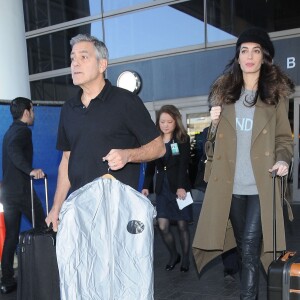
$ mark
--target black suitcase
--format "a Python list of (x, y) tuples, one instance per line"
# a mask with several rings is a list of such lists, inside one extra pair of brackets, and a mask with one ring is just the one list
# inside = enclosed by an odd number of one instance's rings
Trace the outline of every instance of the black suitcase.
[[(273, 183), (273, 249), (273, 253), (274, 261), (270, 265), (268, 269), (268, 300), (300, 300), (300, 255), (295, 251), (287, 251), (281, 255), (277, 259), (276, 257), (276, 204), (275, 185), (276, 173), (274, 172), (272, 173)], [(282, 205), (284, 198), (284, 180), (282, 176), (281, 181), (281, 199)]]
[[(59, 276), (56, 255), (56, 251), (55, 247), (56, 243), (56, 234), (51, 228), (43, 228), (39, 229), (35, 228), (35, 222), (33, 204), (33, 178), (31, 178), (31, 193), (32, 219), (33, 229), (20, 233), (19, 237), (18, 256), (18, 281), (17, 300), (60, 300), (59, 283)], [(46, 209), (48, 215), (48, 197), (47, 178), (45, 175), (45, 187)]]

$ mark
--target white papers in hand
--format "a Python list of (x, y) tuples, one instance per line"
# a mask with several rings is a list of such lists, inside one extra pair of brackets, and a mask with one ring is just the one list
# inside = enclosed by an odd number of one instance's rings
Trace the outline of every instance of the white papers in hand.
[(181, 210), (185, 207), (193, 203), (193, 200), (190, 192), (187, 192), (186, 196), (187, 197), (183, 200), (176, 198), (177, 203), (180, 210)]

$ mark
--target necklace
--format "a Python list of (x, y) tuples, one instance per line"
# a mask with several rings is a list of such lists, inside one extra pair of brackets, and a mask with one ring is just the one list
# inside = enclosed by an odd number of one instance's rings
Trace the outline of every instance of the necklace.
[(243, 87), (241, 91), (241, 97), (243, 100), (243, 104), (246, 106), (252, 105), (256, 97), (257, 91), (255, 90), (247, 90)]

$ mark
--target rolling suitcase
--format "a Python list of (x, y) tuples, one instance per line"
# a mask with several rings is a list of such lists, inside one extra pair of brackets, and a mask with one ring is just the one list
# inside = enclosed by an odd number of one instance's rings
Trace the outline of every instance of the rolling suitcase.
[[(33, 229), (20, 233), (19, 237), (18, 258), (18, 283), (17, 300), (60, 300), (59, 283), (59, 276), (56, 255), (56, 251), (55, 247), (56, 243), (56, 234), (51, 228), (35, 228), (35, 221), (33, 201), (33, 179), (31, 176), (31, 195), (32, 219)], [(45, 187), (46, 209), (47, 215), (49, 210), (48, 205), (48, 195), (47, 178), (46, 175), (44, 179)]]
[[(273, 186), (273, 251), (273, 255), (274, 261), (270, 265), (268, 271), (268, 300), (300, 300), (300, 255), (295, 251), (287, 251), (281, 255), (276, 259), (276, 204), (275, 186), (276, 174), (274, 171), (272, 174)], [(282, 205), (284, 198), (284, 180), (281, 176), (281, 199)]]

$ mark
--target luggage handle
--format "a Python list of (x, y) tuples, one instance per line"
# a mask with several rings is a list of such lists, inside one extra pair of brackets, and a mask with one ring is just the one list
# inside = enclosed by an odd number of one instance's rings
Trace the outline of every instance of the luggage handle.
[[(273, 170), (272, 173), (273, 191), (273, 234), (273, 260), (276, 260), (277, 244), (277, 233), (276, 226), (277, 222), (276, 215), (276, 187), (275, 182), (277, 174), (277, 170)], [(284, 177), (282, 176), (280, 176), (281, 180), (280, 182), (280, 186), (281, 194), (280, 192), (281, 198), (281, 204), (283, 207), (284, 197)]]
[[(32, 223), (34, 229), (35, 227), (35, 220), (34, 203), (34, 197), (33, 182), (34, 176), (31, 175), (30, 178), (31, 197), (31, 203), (32, 219)], [(45, 192), (46, 210), (47, 216), (49, 212), (48, 192), (48, 185), (47, 174), (44, 174), (44, 178)]]
[(294, 251), (290, 251), (286, 252), (281, 258), (281, 262), (282, 261), (286, 262), (287, 261), (297, 253)]

